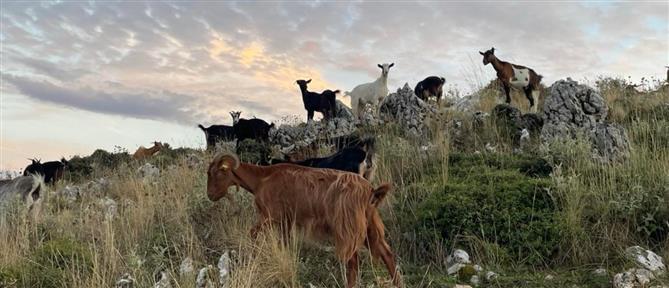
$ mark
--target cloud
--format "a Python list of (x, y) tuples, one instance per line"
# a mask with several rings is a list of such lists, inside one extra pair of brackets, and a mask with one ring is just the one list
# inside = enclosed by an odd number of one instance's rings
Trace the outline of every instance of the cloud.
[(147, 94), (123, 92), (110, 92), (94, 89), (89, 87), (73, 88), (62, 87), (47, 81), (36, 81), (26, 77), (2, 74), (2, 78), (16, 87), (19, 92), (33, 99), (99, 113), (120, 115), (148, 119), (174, 120), (185, 123), (194, 123), (193, 111), (189, 111), (184, 104), (193, 98), (187, 95), (177, 94), (165, 91), (156, 95), (151, 96)]

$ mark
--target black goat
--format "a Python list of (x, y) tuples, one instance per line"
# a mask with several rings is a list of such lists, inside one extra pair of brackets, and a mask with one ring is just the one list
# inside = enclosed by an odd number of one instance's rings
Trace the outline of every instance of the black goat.
[(441, 77), (434, 76), (430, 76), (417, 83), (416, 87), (415, 87), (414, 91), (417, 96), (424, 101), (427, 101), (430, 96), (433, 96), (437, 98), (437, 103), (439, 103), (443, 93), (443, 85), (445, 82), (445, 78)]
[(246, 139), (252, 139), (257, 141), (266, 142), (269, 140), (269, 132), (272, 127), (274, 127), (274, 123), (270, 124), (263, 120), (254, 118), (255, 119), (239, 119), (237, 123), (233, 126), (235, 135), (239, 144), (242, 141)]
[(373, 156), (375, 152), (375, 138), (364, 138), (350, 146), (342, 149), (336, 153), (327, 157), (314, 158), (301, 161), (297, 161), (293, 162), (284, 160), (274, 159), (269, 160), (269, 164), (289, 163), (304, 166), (316, 168), (324, 168), (340, 170), (359, 174), (369, 181), (372, 181), (374, 169)]
[(211, 148), (215, 147), (216, 143), (222, 141), (235, 141), (235, 131), (232, 126), (222, 125), (212, 125), (206, 128), (199, 123), (198, 126), (205, 134), (207, 145), (207, 149), (211, 149)]
[(316, 111), (323, 114), (324, 119), (328, 120), (334, 118), (336, 113), (336, 94), (340, 92), (340, 90), (325, 90), (321, 93), (311, 92), (307, 90), (307, 84), (311, 82), (311, 79), (307, 80), (297, 80), (296, 82), (299, 86), (302, 94), (302, 98), (305, 110), (308, 112), (307, 121), (313, 120), (314, 112)]
[(51, 161), (43, 163), (40, 163), (40, 160), (30, 159), (33, 162), (27, 166), (24, 170), (23, 175), (27, 176), (31, 174), (39, 175), (43, 175), (45, 183), (52, 185), (58, 181), (63, 178), (64, 171), (68, 163), (68, 162), (64, 157), (59, 161)]

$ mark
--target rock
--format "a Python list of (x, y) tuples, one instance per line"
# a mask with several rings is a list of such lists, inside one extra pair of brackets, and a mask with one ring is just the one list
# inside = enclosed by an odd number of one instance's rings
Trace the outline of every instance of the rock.
[(158, 273), (154, 276), (156, 282), (153, 287), (156, 288), (170, 288), (172, 287), (170, 278), (169, 273), (163, 270)]
[(145, 163), (145, 164), (138, 168), (137, 172), (139, 176), (139, 177), (143, 178), (143, 180), (147, 181), (151, 181), (159, 177), (160, 175), (160, 171), (157, 167), (150, 163)]
[(544, 280), (549, 281), (550, 281), (554, 280), (555, 276), (551, 274), (549, 274), (545, 276)]
[(663, 258), (652, 251), (643, 248), (639, 246), (633, 246), (625, 249), (625, 254), (627, 258), (633, 261), (638, 265), (650, 271), (657, 276), (663, 275), (666, 271), (666, 266), (663, 261)]
[(221, 256), (218, 262), (217, 266), (219, 270), (219, 281), (221, 285), (225, 285), (227, 283), (229, 274), (230, 272), (230, 260), (229, 253), (230, 252), (226, 251)]
[(470, 280), (471, 281), (469, 281), (472, 285), (477, 286), (480, 284), (480, 280), (479, 276), (475, 275), (473, 275)]
[(496, 280), (498, 276), (495, 272), (491, 271), (487, 271), (485, 275), (485, 279), (489, 282)]
[(606, 276), (608, 275), (608, 271), (604, 268), (601, 268), (601, 267), (597, 269), (592, 272), (594, 275), (599, 276)]
[(471, 288), (473, 287), (469, 285), (465, 285), (457, 284), (452, 288)]
[(465, 264), (456, 263), (452, 265), (450, 265), (447, 269), (447, 271), (448, 275), (452, 275), (458, 273), (462, 268), (466, 266)]
[(437, 113), (437, 109), (417, 97), (414, 93), (410, 86), (406, 83), (403, 87), (398, 89), (396, 93), (389, 94), (383, 101), (380, 106), (380, 118), (384, 121), (394, 121), (407, 133), (412, 134), (417, 137), (428, 134), (427, 119)]
[(60, 190), (56, 193), (58, 195), (64, 199), (69, 203), (72, 203), (76, 201), (80, 198), (81, 194), (81, 188), (77, 186), (66, 185), (65, 187)]
[(107, 198), (102, 199), (98, 200), (98, 204), (102, 207), (102, 210), (104, 214), (105, 220), (110, 221), (117, 215), (117, 203), (113, 199)]
[(209, 274), (208, 276), (209, 271), (214, 269), (213, 266), (209, 265), (208, 266), (203, 268), (199, 270), (196, 280), (196, 288), (214, 288), (215, 286), (213, 282), (210, 279)]
[(593, 149), (593, 158), (606, 162), (624, 160), (629, 156), (629, 141), (625, 131), (621, 126), (605, 122), (608, 111), (603, 98), (596, 90), (585, 85), (581, 85), (569, 78), (565, 80), (560, 80), (551, 85), (549, 96), (545, 99), (543, 110), (544, 125), (541, 131), (541, 138), (544, 143), (555, 141), (562, 141), (566, 138), (575, 138), (580, 135), (585, 136), (585, 140), (591, 141)]
[(496, 146), (494, 146), (490, 143), (486, 143), (485, 145), (485, 149), (490, 153), (492, 153), (496, 152)]
[(544, 123), (543, 119), (539, 114), (531, 113), (522, 114), (519, 109), (508, 104), (499, 104), (494, 107), (492, 113), (497, 125), (502, 125), (502, 127), (507, 127), (511, 131), (526, 129), (531, 133), (539, 134), (541, 131)]
[(473, 114), (472, 119), (472, 125), (475, 130), (478, 130), (483, 128), (490, 115), (489, 113), (481, 112), (483, 111), (478, 111)]
[(111, 182), (105, 178), (99, 178), (88, 182), (85, 187), (87, 193), (98, 197), (102, 196), (111, 185)]
[(653, 273), (648, 270), (644, 269), (630, 269), (622, 273), (619, 273), (614, 276), (613, 283), (613, 288), (639, 288), (644, 287), (654, 279), (655, 279)]
[(456, 249), (451, 252), (451, 254), (446, 258), (447, 266), (450, 266), (456, 264), (469, 264), (471, 263), (470, 258), (467, 252), (461, 249)]
[(480, 95), (475, 93), (476, 94), (471, 94), (454, 100), (454, 104), (455, 103), (452, 107), (457, 111), (473, 111), (476, 107), (480, 100)]
[(193, 262), (192, 258), (188, 257), (181, 262), (179, 270), (180, 275), (185, 275), (193, 273), (194, 269)]
[(476, 264), (477, 265), (473, 265), (474, 270), (478, 273), (482, 271), (483, 269), (480, 265)]
[(116, 284), (116, 288), (130, 288), (134, 287), (134, 284), (135, 280), (129, 273), (125, 273), (115, 284)]

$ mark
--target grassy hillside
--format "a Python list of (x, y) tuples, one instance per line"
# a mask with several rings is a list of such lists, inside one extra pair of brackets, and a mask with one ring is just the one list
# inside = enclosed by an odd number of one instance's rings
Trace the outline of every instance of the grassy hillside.
[[(433, 139), (407, 139), (391, 125), (378, 129), (378, 166), (376, 181), (394, 183), (395, 189), (381, 208), (390, 244), (397, 256), (407, 287), (450, 287), (456, 283), (467, 283), (470, 275), (447, 276), (446, 257), (453, 248), (462, 248), (469, 252), (474, 262), (500, 275), (493, 282), (481, 281), (484, 287), (609, 287), (612, 274), (631, 266), (623, 256), (624, 248), (634, 245), (645, 246), (669, 260), (669, 87), (643, 92), (629, 91), (622, 81), (609, 79), (598, 82), (611, 111), (610, 120), (621, 124), (627, 129), (632, 147), (631, 157), (625, 163), (603, 164), (590, 160), (590, 147), (582, 141), (572, 140), (542, 146), (536, 141), (522, 153), (513, 153), (510, 137), (489, 119), (478, 128), (469, 115), (457, 112), (445, 113), (433, 120)], [(80, 199), (73, 201), (52, 193), (45, 200), (40, 215), (31, 220), (21, 208), (14, 209), (0, 225), (0, 287), (110, 287), (126, 272), (137, 280), (137, 287), (152, 287), (155, 274), (163, 270), (172, 275), (174, 287), (193, 287), (198, 269), (210, 264), (215, 265), (223, 251), (232, 251), (233, 264), (229, 287), (303, 287), (311, 283), (319, 287), (342, 287), (344, 274), (331, 249), (300, 240), (299, 234), (287, 245), (280, 244), (275, 233), (269, 231), (254, 241), (249, 239), (248, 232), (256, 219), (251, 195), (244, 191), (234, 192), (235, 204), (224, 200), (212, 204), (206, 197), (206, 166), (213, 155), (198, 150), (168, 149), (148, 161), (161, 169), (161, 176), (153, 180), (140, 177), (136, 171), (143, 163), (133, 162), (125, 151), (99, 151), (88, 157), (74, 157), (68, 179), (51, 190), (58, 191), (69, 185), (82, 185), (101, 176), (111, 183), (101, 188), (84, 188)], [(363, 287), (390, 287), (384, 267), (372, 263), (365, 252), (361, 269)], [(497, 93), (490, 86), (482, 93), (481, 108), (490, 111)], [(193, 258), (195, 273), (180, 275), (179, 266), (186, 257)], [(454, 119), (462, 120), (463, 128), (458, 136), (447, 122)], [(609, 275), (604, 277), (591, 274), (598, 267), (608, 268)], [(117, 203), (115, 214), (106, 206), (105, 197)], [(655, 280), (668, 285), (668, 278)], [(495, 146), (494, 152), (484, 147)]]

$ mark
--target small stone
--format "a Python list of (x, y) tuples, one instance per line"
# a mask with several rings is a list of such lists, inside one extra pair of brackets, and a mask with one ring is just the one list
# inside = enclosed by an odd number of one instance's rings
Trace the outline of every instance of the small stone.
[(473, 265), (474, 270), (477, 272), (481, 272), (483, 269), (480, 265), (476, 264), (477, 265)]
[(486, 280), (489, 282), (496, 280), (498, 276), (497, 273), (496, 273), (492, 271), (487, 271), (485, 275)]
[(470, 258), (467, 252), (461, 249), (456, 249), (452, 251), (452, 253), (447, 257), (446, 261), (449, 266), (457, 263), (462, 264), (467, 264), (471, 263)]
[(170, 274), (165, 271), (164, 270), (159, 272), (159, 274), (155, 276), (157, 282), (155, 283), (153, 287), (156, 288), (170, 288), (172, 287), (169, 275)]
[(470, 280), (471, 281), (469, 281), (472, 285), (477, 286), (480, 284), (480, 280), (479, 276), (475, 275), (473, 275)]
[(607, 276), (608, 274), (607, 270), (605, 268), (601, 268), (601, 267), (593, 271), (593, 274), (597, 276)]
[(226, 251), (221, 256), (218, 262), (217, 266), (219, 270), (219, 281), (221, 285), (223, 285), (228, 281), (228, 277), (230, 272), (230, 260), (229, 253), (230, 252)]
[(194, 272), (193, 262), (192, 258), (188, 257), (184, 259), (180, 265), (179, 273), (182, 275), (190, 274), (193, 272)]
[(456, 263), (456, 264), (449, 266), (449, 268), (447, 270), (448, 275), (452, 275), (459, 272), (460, 270), (461, 269), (467, 265), (464, 264)]
[(549, 274), (545, 276), (544, 280), (549, 281), (550, 281), (554, 280), (555, 276), (551, 274)]
[(116, 288), (130, 288), (134, 287), (134, 284), (135, 280), (129, 273), (125, 273), (116, 283)]
[(212, 265), (207, 265), (209, 266), (200, 269), (197, 276), (196, 281), (196, 288), (214, 288), (215, 286), (213, 282), (209, 279), (209, 274), (208, 276), (209, 270), (210, 270), (214, 269)]

